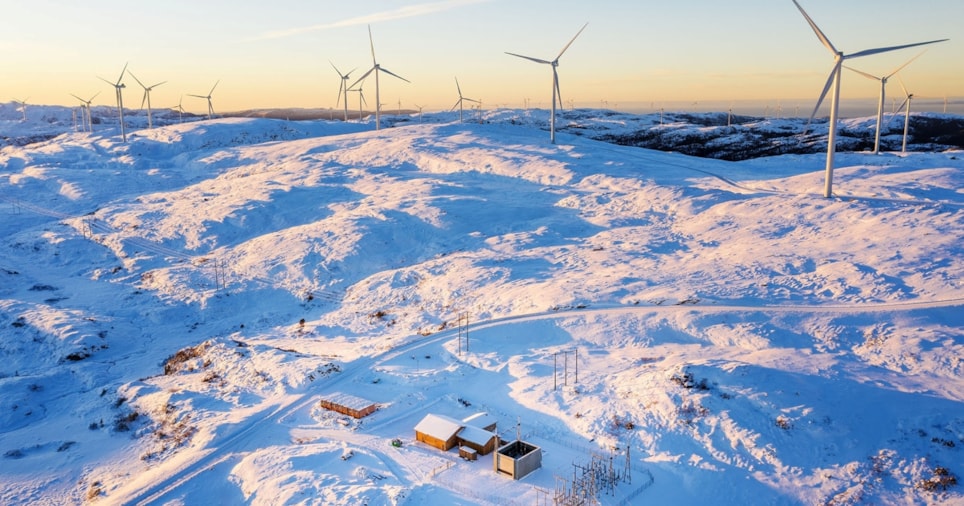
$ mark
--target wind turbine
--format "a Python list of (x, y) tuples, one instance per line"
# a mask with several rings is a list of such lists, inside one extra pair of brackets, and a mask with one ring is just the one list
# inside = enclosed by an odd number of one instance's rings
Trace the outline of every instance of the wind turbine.
[(373, 61), (373, 66), (354, 83), (351, 87), (353, 87), (374, 72), (375, 76), (376, 97), (376, 113), (375, 122), (376, 130), (380, 129), (380, 110), (381, 106), (380, 99), (379, 78), (379, 74), (383, 72), (409, 83), (410, 81), (380, 66), (377, 62), (375, 55), (372, 35), (370, 25), (368, 27), (372, 57)]
[(414, 106), (418, 108), (419, 122), (422, 123), (422, 114), (423, 106), (416, 104)]
[(350, 75), (355, 69), (345, 74), (342, 74), (329, 59), (329, 62), (341, 79), (338, 95), (338, 99), (336, 101), (336, 107), (344, 96), (344, 118), (346, 122), (348, 119), (348, 108), (347, 93), (349, 88), (347, 84)]
[(874, 149), (873, 154), (879, 153), (884, 104), (885, 104), (885, 87), (889, 78), (895, 75), (901, 70), (924, 53), (921, 52), (885, 76), (876, 76), (856, 69), (848, 66), (844, 66), (848, 69), (869, 79), (880, 82), (880, 87), (878, 107)]
[(197, 98), (202, 98), (207, 100), (208, 108), (208, 118), (212, 120), (214, 113), (212, 102), (212, 95), (214, 90), (219, 83), (219, 80), (218, 80), (206, 96), (190, 94), (188, 95)]
[(354, 89), (354, 86), (353, 86), (346, 90), (346, 101), (347, 99), (347, 92), (357, 92), (359, 96), (359, 111), (358, 120), (361, 121), (363, 117), (363, 104), (367, 106), (367, 102), (364, 97), (363, 90), (363, 82), (359, 81), (360, 82), (354, 83), (359, 85), (357, 89)]
[(14, 98), (14, 102), (20, 104), (20, 108), (22, 113), (22, 122), (26, 122), (27, 119), (26, 114), (26, 99), (21, 100), (15, 99)]
[(81, 106), (83, 115), (82, 122), (84, 123), (85, 131), (92, 132), (91, 106), (92, 100), (98, 96), (100, 92), (96, 92), (89, 100), (85, 100), (76, 95), (71, 94), (73, 97), (78, 99), (82, 104)]
[(160, 82), (149, 87), (144, 85), (141, 81), (140, 82), (132, 72), (128, 70), (128, 74), (144, 89), (144, 94), (142, 100), (141, 109), (143, 107), (146, 100), (148, 115), (148, 128), (151, 129), (153, 128), (152, 123), (152, 111), (150, 97), (150, 93), (152, 89), (167, 82), (165, 81)]
[(804, 10), (796, 0), (792, 0), (813, 30), (820, 41), (832, 54), (834, 58), (834, 65), (823, 90), (811, 116), (812, 120), (831, 87), (833, 85), (833, 95), (831, 101), (831, 105), (824, 194), (825, 198), (830, 198), (832, 194), (832, 183), (839, 101), (841, 72), (844, 60), (907, 48), (940, 42), (948, 39), (943, 39), (881, 48), (869, 49), (845, 55), (842, 51), (837, 50), (826, 36)]
[(453, 110), (458, 106), (460, 113), (460, 124), (463, 120), (463, 103), (467, 101), (479, 104), (481, 103), (477, 100), (472, 99), (463, 96), (460, 89), (459, 83), (456, 76), (455, 80), (457, 87), (458, 94), (459, 98), (455, 105), (450, 109)]
[(551, 65), (553, 75), (552, 92), (552, 100), (550, 120), (550, 139), (551, 143), (555, 144), (555, 122), (557, 99), (561, 109), (562, 101), (558, 78), (557, 69), (559, 59), (568, 48), (587, 26), (588, 21), (562, 49), (555, 59), (550, 61), (508, 52), (506, 54), (529, 60), (537, 63)]
[(116, 83), (107, 80), (101, 77), (98, 77), (115, 88), (116, 99), (118, 106), (118, 110), (120, 126), (122, 137), (122, 141), (126, 143), (126, 132), (124, 123), (123, 112), (122, 90), (126, 87), (121, 81), (125, 72), (128, 64), (126, 63)]
[(898, 81), (906, 97), (899, 108), (898, 107), (897, 112), (905, 108), (905, 115), (903, 133), (902, 148), (901, 152), (906, 153), (910, 114), (910, 108), (913, 98), (913, 94), (908, 92), (898, 74)]

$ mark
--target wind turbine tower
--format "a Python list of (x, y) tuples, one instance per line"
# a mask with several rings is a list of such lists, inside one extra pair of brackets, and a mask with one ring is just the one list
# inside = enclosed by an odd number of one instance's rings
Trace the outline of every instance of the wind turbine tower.
[(332, 67), (338, 74), (341, 80), (338, 94), (338, 98), (336, 101), (336, 107), (343, 98), (344, 102), (344, 120), (348, 122), (348, 103), (347, 94), (349, 86), (347, 85), (350, 75), (355, 69), (345, 74), (342, 74), (329, 59), (329, 62)]
[(460, 89), (459, 83), (456, 76), (455, 80), (457, 87), (458, 94), (459, 98), (455, 105), (453, 106), (452, 111), (458, 106), (460, 113), (459, 118), (461, 124), (463, 120), (463, 103), (467, 101), (479, 104), (481, 103), (477, 100), (472, 99), (463, 96)]
[(562, 100), (557, 70), (559, 59), (587, 26), (588, 21), (562, 49), (556, 57), (556, 58), (550, 61), (508, 52), (506, 54), (529, 60), (537, 63), (550, 65), (552, 69), (552, 101), (550, 117), (550, 139), (551, 143), (555, 144), (555, 121), (557, 100), (561, 109)]
[(877, 117), (874, 149), (873, 153), (878, 155), (880, 147), (880, 143), (883, 115), (883, 110), (885, 102), (885, 88), (889, 78), (894, 76), (901, 70), (921, 55), (923, 51), (894, 70), (890, 74), (883, 76), (875, 76), (848, 66), (844, 66), (848, 69), (872, 80), (879, 81), (880, 85), (879, 99), (877, 113)]
[(203, 96), (199, 95), (189, 94), (189, 96), (206, 99), (208, 107), (208, 119), (213, 119), (214, 113), (212, 102), (212, 95), (214, 90), (219, 83), (219, 79), (211, 89), (207, 95)]
[(126, 143), (126, 133), (123, 114), (123, 110), (122, 91), (125, 86), (122, 82), (123, 75), (126, 71), (128, 63), (126, 63), (117, 81), (115, 82), (111, 82), (101, 77), (99, 78), (115, 88), (116, 99), (118, 106), (118, 111), (120, 127), (122, 137), (122, 141)]
[(147, 105), (148, 119), (148, 128), (152, 130), (152, 112), (150, 96), (152, 89), (167, 82), (163, 81), (148, 87), (138, 80), (132, 72), (128, 70), (128, 74), (144, 89), (144, 94), (142, 100), (141, 108), (143, 108), (145, 101)]
[(379, 78), (379, 74), (383, 72), (409, 83), (411, 82), (398, 75), (393, 73), (387, 69), (381, 67), (376, 60), (370, 24), (368, 27), (372, 57), (373, 61), (373, 66), (354, 83), (351, 87), (353, 87), (362, 81), (369, 75), (374, 72), (375, 77), (376, 95), (376, 111), (375, 122), (376, 130), (380, 129), (380, 110), (381, 106), (380, 99)]
[(820, 41), (833, 54), (834, 64), (823, 90), (811, 115), (812, 120), (831, 87), (833, 87), (830, 113), (824, 196), (829, 199), (832, 195), (832, 184), (839, 102), (841, 73), (843, 64), (845, 60), (929, 44), (945, 41), (944, 39), (888, 47), (869, 49), (850, 54), (846, 54), (836, 48), (805, 11), (796, 0), (792, 0), (813, 30)]

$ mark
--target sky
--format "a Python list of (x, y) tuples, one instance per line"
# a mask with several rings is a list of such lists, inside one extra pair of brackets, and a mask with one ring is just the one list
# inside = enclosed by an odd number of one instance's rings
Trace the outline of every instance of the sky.
[[(464, 96), (482, 101), (484, 107), (548, 107), (551, 99), (550, 67), (505, 54), (509, 52), (553, 60), (584, 24), (589, 23), (561, 58), (558, 68), (563, 103), (579, 107), (599, 107), (646, 112), (662, 107), (721, 110), (732, 102), (735, 112), (760, 113), (763, 106), (809, 114), (830, 71), (832, 59), (791, 0), (743, 0), (736, 2), (681, 0), (672, 2), (605, 0), (429, 0), (419, 1), (373, 0), (340, 1), (274, 0), (136, 1), (0, 0), (0, 52), (4, 54), (0, 101), (23, 100), (33, 104), (68, 105), (98, 93), (94, 105), (115, 105), (113, 89), (100, 78), (116, 82), (124, 65), (147, 86), (164, 81), (150, 94), (154, 108), (183, 106), (187, 111), (206, 112), (206, 100), (188, 95), (205, 95), (218, 83), (212, 95), (215, 112), (281, 107), (334, 108), (341, 82), (332, 65), (356, 78), (373, 66), (368, 31), (370, 25), (377, 60), (381, 67), (407, 79), (408, 83), (383, 74), (379, 89), (383, 110), (405, 109), (448, 110), (457, 102), (456, 77)], [(923, 0), (912, 7), (899, 0), (800, 0), (801, 4), (839, 50), (846, 52), (945, 38), (953, 39), (933, 46), (899, 74), (918, 104), (930, 103), (938, 112), (946, 96), (964, 112), (964, 36), (959, 36), (964, 18), (964, 3), (957, 0)], [(850, 60), (852, 66), (874, 75), (887, 75), (919, 52), (919, 48)], [(841, 98), (874, 105), (880, 84), (847, 71)], [(129, 75), (123, 75), (125, 107), (139, 107), (144, 92)], [(369, 111), (375, 105), (375, 85), (369, 80), (362, 84)], [(888, 87), (888, 104), (905, 95), (893, 78)], [(353, 92), (349, 104), (356, 110), (359, 97)]]

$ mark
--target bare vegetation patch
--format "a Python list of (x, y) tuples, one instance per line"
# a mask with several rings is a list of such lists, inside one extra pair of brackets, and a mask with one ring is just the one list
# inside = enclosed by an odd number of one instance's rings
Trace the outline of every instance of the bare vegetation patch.
[(177, 352), (166, 359), (164, 363), (164, 374), (169, 375), (174, 374), (183, 370), (193, 371), (196, 367), (192, 361), (201, 357), (210, 346), (210, 342), (204, 342), (195, 346), (182, 349)]

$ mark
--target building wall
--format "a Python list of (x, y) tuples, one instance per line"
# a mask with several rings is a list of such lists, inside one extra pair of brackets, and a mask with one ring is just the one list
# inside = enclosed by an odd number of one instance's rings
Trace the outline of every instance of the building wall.
[(453, 436), (447, 440), (443, 440), (421, 432), (416, 431), (416, 440), (424, 443), (444, 451), (447, 451), (454, 447), (457, 441), (455, 436)]

